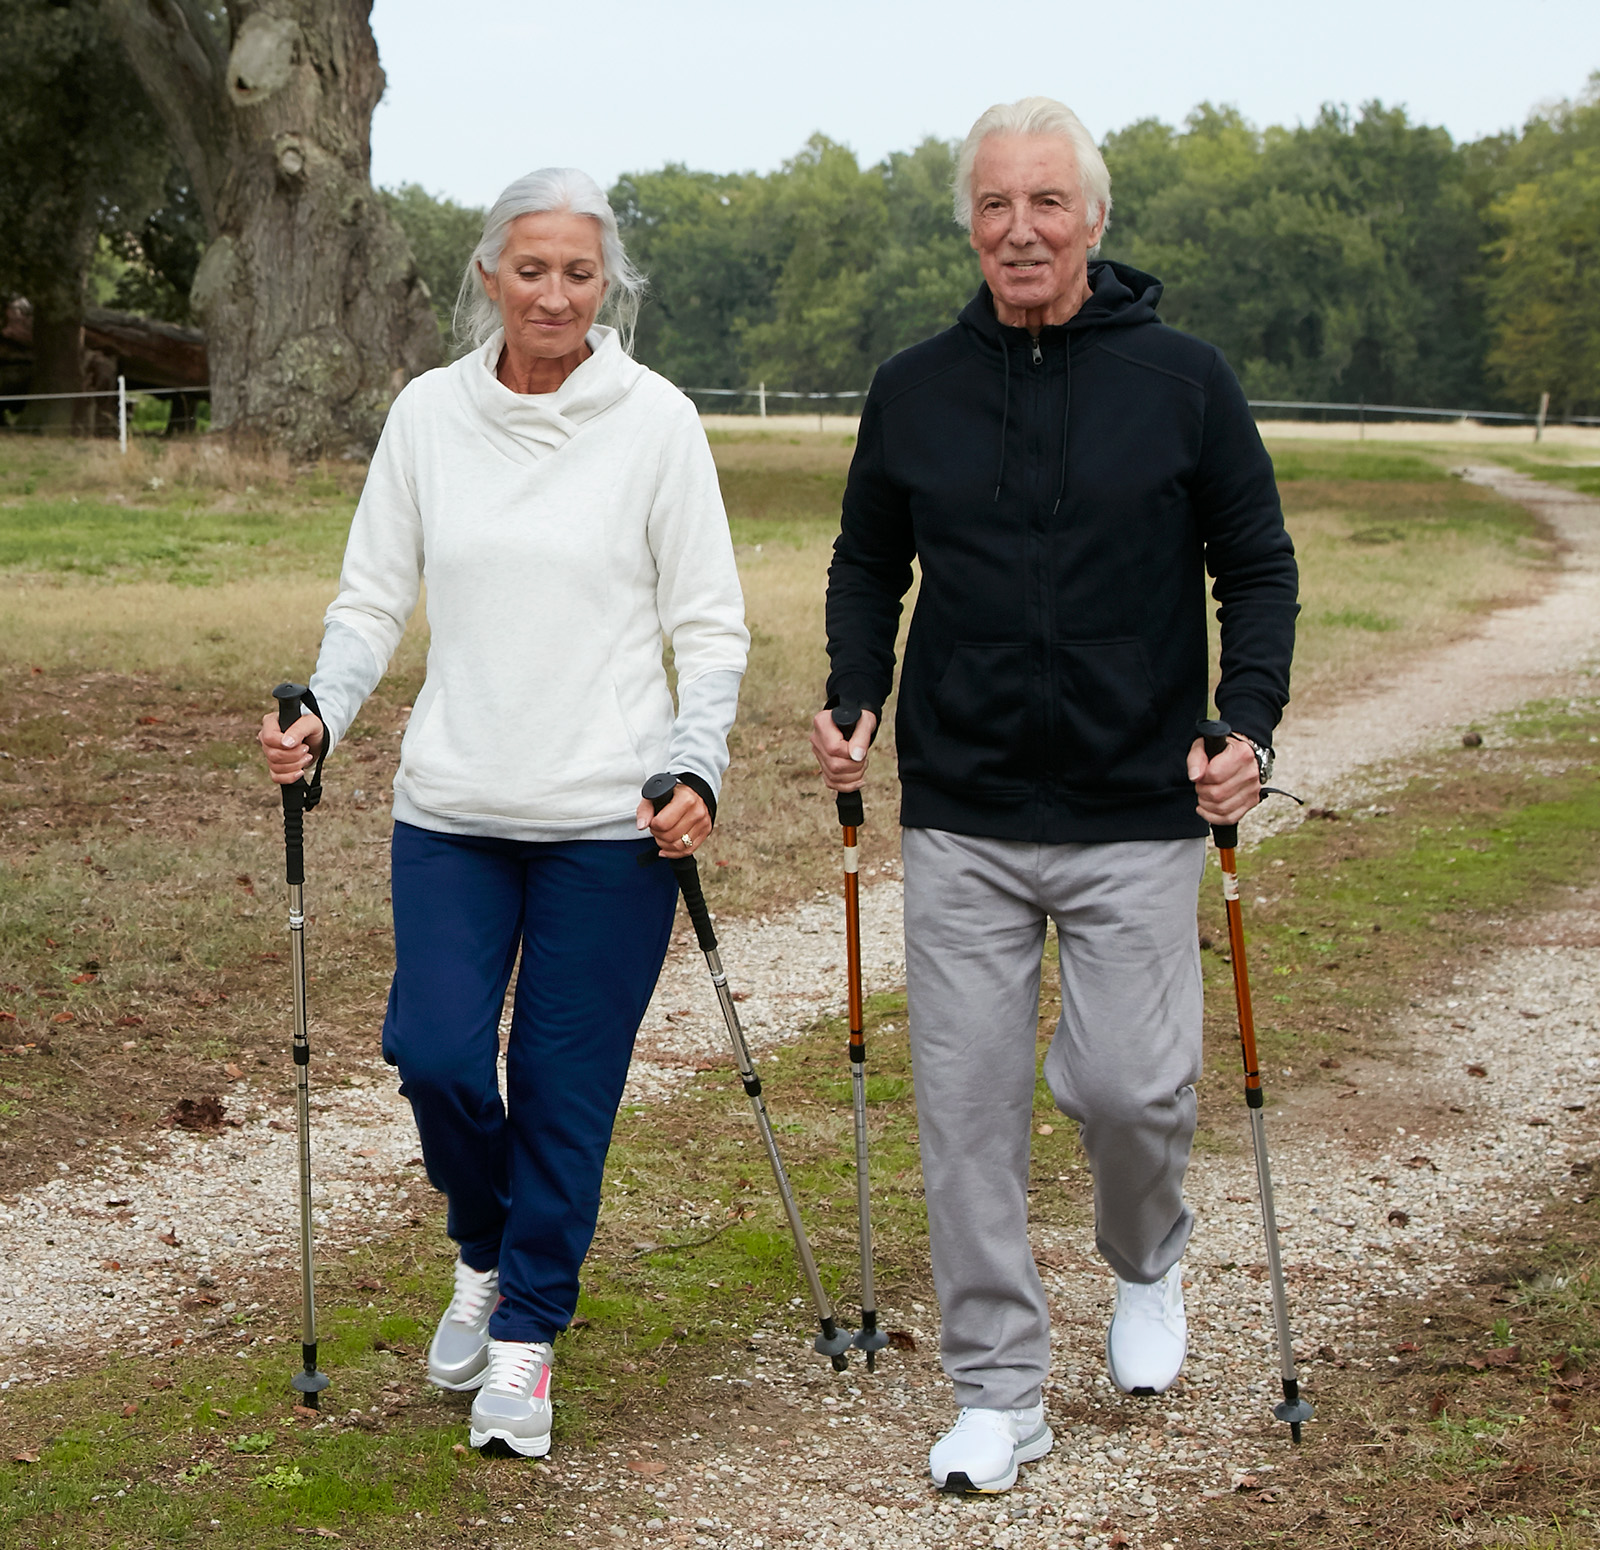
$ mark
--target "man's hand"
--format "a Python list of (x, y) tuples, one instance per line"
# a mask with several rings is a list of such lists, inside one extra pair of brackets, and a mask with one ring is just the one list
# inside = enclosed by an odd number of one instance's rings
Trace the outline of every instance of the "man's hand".
[(670, 860), (694, 856), (712, 831), (712, 823), (705, 803), (689, 785), (679, 782), (670, 800), (660, 813), (656, 815), (649, 800), (641, 800), (636, 811), (636, 825), (642, 831), (648, 830), (657, 842), (660, 856)]
[(821, 710), (813, 719), (810, 741), (826, 786), (837, 792), (859, 791), (864, 782), (868, 753), (873, 735), (878, 725), (876, 713), (864, 709), (849, 741), (845, 739), (834, 722), (831, 710)]
[(269, 774), (274, 782), (283, 786), (292, 785), (313, 765), (324, 741), (324, 728), (320, 719), (306, 712), (285, 731), (280, 729), (276, 713), (268, 712), (263, 718), (258, 739), (265, 753)]
[(1230, 738), (1224, 750), (1208, 761), (1201, 738), (1194, 740), (1187, 758), (1187, 776), (1195, 785), (1198, 813), (1211, 825), (1235, 824), (1252, 808), (1260, 803), (1259, 769), (1252, 748), (1237, 738)]

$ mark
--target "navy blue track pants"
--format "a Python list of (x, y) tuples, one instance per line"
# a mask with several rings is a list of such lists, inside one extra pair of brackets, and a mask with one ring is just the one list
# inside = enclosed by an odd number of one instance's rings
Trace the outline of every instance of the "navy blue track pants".
[[(448, 1197), (448, 1231), (472, 1269), (499, 1268), (502, 1299), (489, 1324), (492, 1339), (547, 1342), (568, 1325), (577, 1304), (580, 1268), (596, 1229), (605, 1159), (637, 1032), (665, 957), (677, 896), (676, 878), (654, 855), (654, 840), (533, 842), (444, 834), (397, 822), (391, 845), (396, 965), (383, 1032), (383, 1056), (401, 1072), (401, 1092), (411, 1103), (430, 1181)], [(507, 1099), (502, 1103), (496, 1069), (501, 1011), (520, 948), (521, 957), (507, 1049)]]

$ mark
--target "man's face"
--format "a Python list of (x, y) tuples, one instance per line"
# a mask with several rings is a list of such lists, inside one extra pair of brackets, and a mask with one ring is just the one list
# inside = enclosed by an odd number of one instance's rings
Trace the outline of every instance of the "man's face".
[(1089, 224), (1074, 151), (1069, 141), (1054, 135), (991, 135), (980, 143), (973, 169), (973, 220), (971, 241), (1003, 322), (1014, 327), (1058, 323), (1073, 315), (1087, 293), (1087, 252), (1099, 240), (1104, 216)]

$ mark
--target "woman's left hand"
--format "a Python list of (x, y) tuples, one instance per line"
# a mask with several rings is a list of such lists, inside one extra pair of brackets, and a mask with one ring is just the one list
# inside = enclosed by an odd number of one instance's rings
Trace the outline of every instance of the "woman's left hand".
[(688, 785), (680, 783), (676, 786), (669, 804), (657, 815), (648, 801), (641, 799), (636, 814), (637, 827), (642, 831), (648, 829), (657, 842), (661, 856), (670, 860), (694, 856), (711, 832), (712, 823), (704, 802)]

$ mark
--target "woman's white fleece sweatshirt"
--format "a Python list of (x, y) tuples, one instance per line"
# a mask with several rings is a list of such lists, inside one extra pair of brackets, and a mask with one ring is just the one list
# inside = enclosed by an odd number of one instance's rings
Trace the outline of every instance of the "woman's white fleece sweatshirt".
[[(639, 838), (634, 816), (642, 781), (658, 771), (691, 772), (719, 791), (749, 640), (732, 546), (713, 461), (695, 409), (671, 384), (628, 357), (612, 329), (596, 327), (586, 339), (593, 352), (551, 395), (517, 395), (495, 377), (503, 338), (410, 382), (391, 409), (355, 515), (312, 686), (331, 741), (337, 743), (383, 675), (426, 581), (427, 674), (403, 740), (393, 806), (395, 819), (436, 831), (531, 840)], [(676, 711), (663, 663), (663, 637), (671, 645), (677, 677)]]

